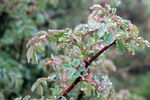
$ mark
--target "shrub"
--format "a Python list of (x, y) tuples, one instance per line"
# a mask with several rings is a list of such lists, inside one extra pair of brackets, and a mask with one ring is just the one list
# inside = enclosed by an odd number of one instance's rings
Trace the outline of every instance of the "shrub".
[[(28, 47), (27, 58), (28, 62), (33, 61), (31, 62), (37, 64), (40, 59), (45, 59), (45, 66), (50, 67), (54, 72), (47, 77), (39, 78), (33, 85), (31, 89), (33, 91), (37, 90), (41, 98), (45, 98), (48, 100), (54, 100), (59, 99), (64, 100), (68, 99), (73, 100), (78, 94), (78, 99), (82, 97), (84, 92), (87, 97), (91, 95), (91, 98), (95, 98), (97, 100), (111, 100), (115, 98), (114, 91), (112, 84), (105, 70), (110, 70), (114, 71), (113, 63), (106, 57), (107, 53), (105, 52), (108, 48), (113, 47), (117, 50), (119, 54), (124, 54), (126, 49), (133, 55), (135, 54), (134, 47), (139, 46), (143, 48), (146, 46), (150, 47), (150, 43), (146, 40), (139, 36), (139, 31), (137, 27), (131, 23), (131, 21), (122, 18), (116, 15), (117, 8), (111, 8), (107, 1), (103, 8), (101, 5), (94, 5), (90, 8), (94, 11), (90, 15), (88, 19), (88, 24), (81, 24), (77, 26), (74, 30), (67, 28), (63, 30), (54, 30), (42, 31), (38, 32), (36, 37), (34, 37), (28, 42), (27, 47)], [(44, 52), (44, 46), (49, 44), (53, 42), (57, 49), (63, 52), (63, 54), (58, 56), (53, 56), (53, 55), (49, 58), (42, 58), (36, 54)], [(49, 87), (51, 92), (48, 96), (44, 94), (43, 89), (48, 87), (50, 82), (53, 87)], [(71, 91), (75, 86), (78, 87)], [(24, 97), (29, 99), (29, 96)], [(105, 65), (111, 65), (108, 67)], [(80, 93), (77, 92), (80, 91)]]

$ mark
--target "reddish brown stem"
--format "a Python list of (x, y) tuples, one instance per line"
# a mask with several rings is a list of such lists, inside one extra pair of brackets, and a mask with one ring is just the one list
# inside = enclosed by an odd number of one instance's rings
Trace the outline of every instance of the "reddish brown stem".
[[(106, 46), (102, 49), (94, 56), (87, 62), (85, 64), (85, 68), (88, 68), (89, 65), (101, 54), (110, 47), (117, 42), (116, 41), (115, 39), (114, 42), (107, 46)], [(66, 90), (62, 95), (62, 96), (66, 96), (77, 84), (83, 79), (80, 77), (78, 77)]]
[(98, 31), (100, 29), (95, 29), (91, 31), (89, 31), (82, 36), (82, 42), (86, 36), (87, 35), (94, 32)]

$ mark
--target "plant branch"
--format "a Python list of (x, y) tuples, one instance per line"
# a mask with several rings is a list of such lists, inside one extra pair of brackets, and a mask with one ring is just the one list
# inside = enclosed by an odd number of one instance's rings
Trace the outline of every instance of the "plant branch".
[[(87, 62), (85, 62), (85, 68), (88, 68), (89, 65), (101, 54), (110, 47), (117, 42), (116, 41), (115, 39), (114, 42), (107, 46), (106, 46), (102, 49), (94, 56)], [(83, 79), (80, 77), (79, 77), (76, 79), (75, 80), (66, 90), (62, 95), (62, 96), (66, 96), (77, 84)], [(60, 96), (60, 98), (61, 98), (61, 97)]]

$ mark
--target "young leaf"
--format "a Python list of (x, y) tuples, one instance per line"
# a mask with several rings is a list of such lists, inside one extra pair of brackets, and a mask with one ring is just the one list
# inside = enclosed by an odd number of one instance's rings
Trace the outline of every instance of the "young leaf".
[(75, 69), (71, 69), (68, 73), (67, 78), (72, 78), (73, 74), (77, 71)]
[(78, 66), (80, 63), (81, 62), (77, 59), (74, 59), (73, 61), (73, 65), (74, 67), (78, 67)]
[(117, 38), (116, 41), (117, 39), (117, 49), (118, 53), (123, 54), (125, 52), (124, 45), (121, 40)]
[(62, 67), (64, 70), (68, 70), (68, 69), (72, 68), (69, 64), (66, 64), (62, 65)]
[(106, 29), (104, 28), (100, 28), (98, 32), (101, 38), (103, 36), (106, 31)]
[(104, 42), (107, 46), (108, 45), (113, 42), (114, 38), (114, 34), (111, 32), (105, 36)]

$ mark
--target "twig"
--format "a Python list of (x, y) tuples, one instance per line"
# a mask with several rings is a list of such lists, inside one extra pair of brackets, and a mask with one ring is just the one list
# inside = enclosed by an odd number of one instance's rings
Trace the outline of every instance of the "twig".
[[(102, 49), (94, 56), (87, 62), (86, 62), (85, 66), (86, 70), (90, 64), (101, 54), (110, 47), (117, 42), (116, 41), (115, 39), (114, 42), (107, 46), (106, 46)], [(68, 93), (79, 83), (82, 79), (83, 78), (79, 77), (77, 78), (76, 78), (74, 82), (70, 85), (62, 95), (63, 96), (67, 96)], [(61, 97), (60, 98), (61, 100)]]

